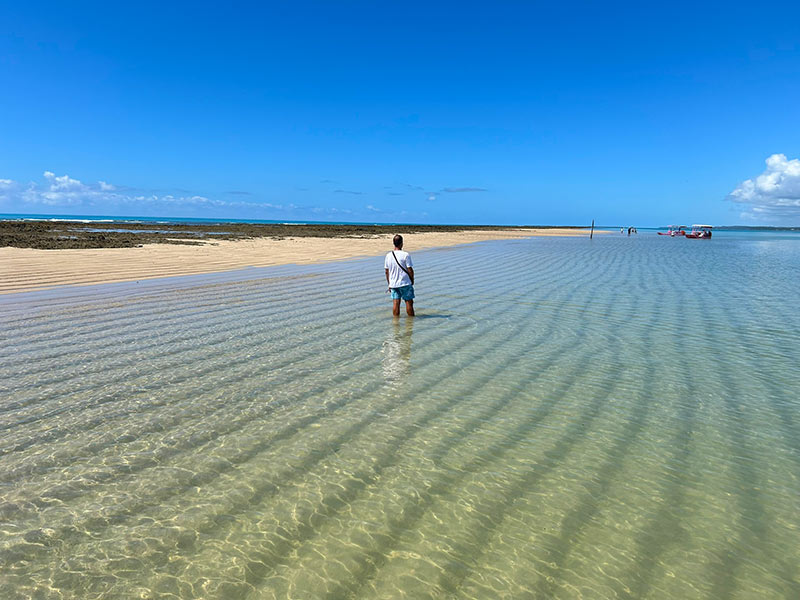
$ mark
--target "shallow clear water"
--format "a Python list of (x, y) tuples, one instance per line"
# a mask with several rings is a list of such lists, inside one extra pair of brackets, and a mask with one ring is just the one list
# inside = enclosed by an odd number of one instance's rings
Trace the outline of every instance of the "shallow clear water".
[(800, 277), (800, 236), (720, 235), (706, 242), (638, 234), (493, 242), (415, 253), (418, 318), (392, 320), (380, 259), (306, 267), (291, 267), (0, 297), (0, 598), (39, 598), (800, 598), (800, 319), (796, 306)]

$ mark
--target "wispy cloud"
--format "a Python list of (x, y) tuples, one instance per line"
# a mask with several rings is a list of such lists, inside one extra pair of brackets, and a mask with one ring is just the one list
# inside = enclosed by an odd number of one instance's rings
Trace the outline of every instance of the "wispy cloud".
[(253, 196), (253, 194), (252, 193), (247, 191), (231, 190), (232, 191), (226, 191), (225, 193), (229, 195), (244, 196)]
[(334, 193), (346, 194), (355, 195), (363, 195), (363, 192), (350, 190), (341, 189), (337, 189), (333, 191), (335, 192)]
[(484, 192), (489, 191), (485, 188), (473, 187), (445, 187), (440, 191), (448, 193), (459, 193), (480, 192)]
[(781, 223), (800, 218), (800, 159), (789, 160), (784, 154), (774, 154), (766, 159), (766, 170), (757, 177), (743, 181), (727, 196), (727, 200), (743, 206), (742, 218), (760, 221)]
[(315, 214), (324, 214), (340, 216), (341, 215), (351, 215), (355, 213), (349, 209), (330, 207), (309, 207), (305, 209)]
[(425, 192), (428, 202), (434, 202), (438, 200), (441, 194), (477, 193), (485, 192), (489, 191), (485, 188), (475, 187), (445, 187), (435, 191), (429, 191)]

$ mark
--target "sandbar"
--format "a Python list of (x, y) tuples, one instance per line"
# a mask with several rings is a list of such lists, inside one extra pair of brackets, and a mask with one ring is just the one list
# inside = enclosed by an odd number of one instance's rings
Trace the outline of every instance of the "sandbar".
[[(372, 256), (380, 257), (392, 248), (390, 235), (383, 234), (367, 237), (314, 237), (256, 238), (233, 241), (215, 240), (192, 245), (176, 244), (144, 244), (139, 247), (42, 250), (32, 248), (0, 247), (0, 294), (18, 293), (62, 286), (80, 286), (176, 276), (212, 273), (254, 267), (263, 267), (287, 264), (307, 264)], [(528, 228), (406, 233), (398, 226), (398, 233), (404, 234), (406, 250), (413, 252), (437, 247), (452, 246), (490, 240), (515, 239), (536, 236), (589, 236), (589, 230), (564, 228)]]

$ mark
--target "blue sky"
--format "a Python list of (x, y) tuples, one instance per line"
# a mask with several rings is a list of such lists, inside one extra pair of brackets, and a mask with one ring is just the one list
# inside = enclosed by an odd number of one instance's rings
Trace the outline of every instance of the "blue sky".
[(298, 2), (272, 3), (0, 3), (0, 212), (213, 217), (370, 222), (548, 224), (666, 225), (671, 223), (800, 224), (800, 3), (638, 3)]

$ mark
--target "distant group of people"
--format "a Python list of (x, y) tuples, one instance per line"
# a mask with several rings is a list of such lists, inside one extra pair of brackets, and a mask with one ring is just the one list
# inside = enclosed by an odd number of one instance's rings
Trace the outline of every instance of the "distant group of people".
[[(631, 226), (627, 228), (627, 234), (629, 237), (632, 233), (634, 234), (638, 233), (637, 229), (636, 228)], [(626, 228), (622, 227), (620, 229), (620, 233), (623, 234), (625, 233), (625, 229)]]

